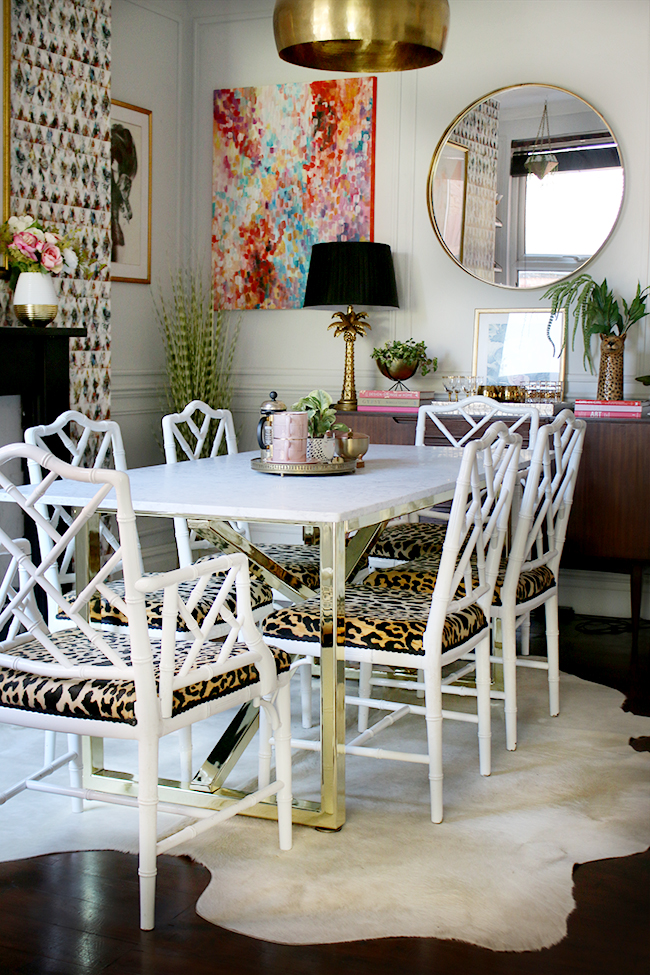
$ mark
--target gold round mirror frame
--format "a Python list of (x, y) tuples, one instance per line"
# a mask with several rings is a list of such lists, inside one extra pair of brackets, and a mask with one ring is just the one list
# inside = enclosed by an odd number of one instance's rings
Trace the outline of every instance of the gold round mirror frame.
[[(455, 254), (448, 244), (438, 224), (434, 210), (433, 189), (436, 170), (445, 149), (449, 146), (459, 150), (459, 157), (468, 151), (464, 146), (454, 144), (450, 137), (456, 128), (470, 113), (490, 100), (506, 93), (536, 88), (558, 93), (575, 99), (597, 116), (615, 144), (620, 161), (622, 176), (621, 192), (619, 205), (610, 227), (601, 243), (594, 252), (555, 280), (559, 281), (569, 277), (580, 271), (600, 253), (610, 239), (619, 219), (625, 194), (625, 169), (619, 142), (610, 125), (600, 112), (582, 97), (563, 87), (535, 82), (527, 82), (500, 88), (478, 98), (459, 113), (445, 130), (435, 149), (429, 169), (426, 188), (428, 213), (435, 234), (446, 253), (458, 267), (477, 280), (504, 290), (519, 291), (526, 291), (549, 286), (548, 284), (536, 284), (527, 286), (488, 280), (464, 265), (462, 258), (462, 243), (459, 254)], [(542, 103), (538, 114), (541, 116), (543, 105)], [(462, 192), (466, 195), (466, 185)], [(465, 204), (465, 199), (463, 195), (463, 209)]]

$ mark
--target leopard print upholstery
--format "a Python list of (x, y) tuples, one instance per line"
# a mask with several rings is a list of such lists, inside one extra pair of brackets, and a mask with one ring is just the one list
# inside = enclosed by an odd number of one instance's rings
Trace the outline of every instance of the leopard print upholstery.
[[(410, 592), (431, 594), (434, 589), (440, 562), (440, 556), (431, 556), (400, 564), (393, 568), (373, 571), (364, 581), (364, 585), (373, 588), (384, 588), (406, 590)], [(516, 594), (516, 603), (523, 603), (555, 587), (555, 578), (548, 566), (540, 566), (520, 573)], [(505, 579), (507, 560), (503, 558), (495, 585), (493, 605), (501, 605), (500, 593)], [(459, 599), (465, 591), (462, 582), (456, 595)]]
[[(315, 545), (285, 544), (261, 544), (257, 547), (264, 554), (275, 561), (304, 585), (308, 588), (316, 591), (320, 584), (320, 560), (319, 547)], [(209, 529), (198, 532), (207, 539), (217, 552), (233, 552), (234, 548)], [(260, 570), (252, 561), (250, 567), (251, 578), (258, 577)]]
[[(90, 622), (116, 626), (128, 626), (127, 617), (98, 592), (89, 600), (89, 618)], [(220, 573), (211, 578), (201, 599), (194, 612), (194, 616), (200, 626), (207, 615), (225, 578), (225, 574)], [(260, 579), (251, 574), (250, 579), (251, 606), (254, 611), (272, 606), (273, 595), (270, 587)], [(148, 626), (153, 629), (162, 629), (162, 616), (163, 598), (161, 589), (160, 593), (147, 594), (145, 601)], [(187, 602), (196, 581), (191, 580), (179, 584), (179, 595)], [(120, 598), (125, 599), (125, 590), (123, 581), (110, 582), (110, 587)], [(236, 594), (233, 589), (226, 599), (226, 605), (231, 612), (236, 612)], [(185, 622), (179, 618), (177, 622), (178, 631), (188, 631)], [(73, 592), (65, 596), (71, 603), (77, 595)], [(63, 613), (59, 612), (56, 616), (60, 619), (65, 618)]]
[[(9, 668), (0, 668), (0, 706), (62, 716), (136, 724), (135, 708), (136, 700), (135, 686), (132, 680), (62, 679), (40, 676)], [(182, 688), (173, 694), (172, 714), (177, 715), (205, 702), (226, 696), (258, 682), (259, 676), (255, 665), (247, 665), (229, 673)], [(77, 663), (101, 665), (107, 661), (81, 633), (64, 631), (50, 635), (53, 643)], [(126, 662), (130, 661), (130, 643), (127, 633), (108, 633), (105, 638)], [(34, 660), (52, 662), (52, 656), (34, 639), (20, 647), (21, 656)], [(271, 647), (278, 674), (289, 670), (291, 658), (286, 652)], [(216, 659), (218, 644), (205, 645), (197, 657), (197, 664)], [(152, 640), (155, 677), (158, 682), (160, 645)], [(179, 641), (179, 658), (182, 662), (183, 649), (190, 646), (190, 641)], [(236, 653), (246, 652), (245, 644), (236, 644)]]
[[(345, 598), (345, 642), (347, 646), (397, 653), (424, 655), (423, 642), (431, 601), (430, 595), (413, 593), (392, 594), (385, 590), (380, 595), (361, 585), (347, 587)], [(276, 611), (265, 618), (263, 626), (265, 636), (271, 643), (274, 639), (297, 640), (318, 645), (320, 641), (320, 598), (312, 598), (299, 605)], [(442, 646), (443, 652), (460, 645), (487, 627), (487, 621), (481, 609), (475, 604), (461, 611), (448, 614), (443, 631)]]
[(264, 544), (259, 546), (261, 552), (278, 563), (286, 570), (302, 581), (304, 585), (313, 590), (318, 590), (320, 583), (320, 555), (318, 546), (283, 544)]
[(446, 532), (446, 525), (425, 522), (417, 523), (408, 523), (404, 522), (388, 526), (382, 533), (370, 552), (371, 557), (410, 561), (442, 550)]

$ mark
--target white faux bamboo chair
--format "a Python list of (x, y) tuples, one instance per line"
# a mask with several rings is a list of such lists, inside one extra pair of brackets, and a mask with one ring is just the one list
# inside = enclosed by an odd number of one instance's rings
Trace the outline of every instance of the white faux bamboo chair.
[[(114, 420), (95, 421), (76, 411), (66, 411), (50, 424), (28, 428), (24, 433), (25, 441), (59, 454), (66, 453), (72, 466), (127, 470), (126, 457), (120, 427)], [(74, 542), (70, 541), (65, 553), (50, 570), (50, 581), (71, 600), (75, 595)], [(127, 618), (116, 605), (101, 597), (93, 601), (88, 609), (90, 622), (103, 626), (122, 627), (127, 626)], [(254, 575), (250, 580), (250, 596), (254, 618), (259, 621), (272, 608), (273, 598), (271, 587)], [(191, 730), (189, 726), (180, 731), (179, 741), (182, 782), (190, 782), (192, 775), (192, 755)], [(161, 592), (148, 592), (145, 599), (148, 624), (152, 629), (161, 629), (163, 622), (163, 597)], [(194, 614), (199, 622), (206, 617), (223, 580), (216, 576), (208, 584)], [(107, 519), (99, 517), (100, 544), (114, 552), (118, 543)], [(69, 623), (53, 604), (48, 606), (48, 626), (53, 630), (68, 627)], [(124, 600), (125, 588), (118, 565), (110, 583), (112, 591)], [(56, 506), (50, 516), (70, 525), (72, 513), (63, 506)], [(44, 473), (38, 464), (28, 461), (30, 483), (39, 484)], [(39, 529), (39, 547), (44, 554), (51, 550), (51, 542), (47, 534)], [(212, 636), (220, 636), (227, 632), (227, 625), (217, 622)], [(181, 594), (188, 597), (192, 587), (188, 582), (181, 585)], [(190, 565), (192, 560), (183, 558), (179, 549), (179, 566)], [(53, 748), (52, 736), (46, 735), (46, 753)], [(231, 439), (234, 443), (234, 431), (231, 420)], [(218, 436), (213, 446), (215, 453), (218, 448)], [(184, 629), (183, 621), (179, 620), (180, 629)], [(48, 515), (44, 507), (40, 513)]]
[[(506, 748), (514, 751), (517, 741), (516, 666), (522, 666), (548, 670), (549, 710), (552, 716), (559, 714), (559, 666), (558, 573), (587, 425), (569, 410), (563, 410), (551, 423), (543, 425), (538, 432), (530, 464), (525, 473), (525, 484), (508, 556), (502, 559), (490, 613), (492, 621), (501, 620), (502, 657), (493, 657), (494, 662), (503, 663), (504, 690), (491, 689), (493, 699), (505, 699)], [(382, 587), (403, 592), (434, 592), (439, 558), (430, 556), (402, 563), (392, 568), (375, 571), (364, 583), (370, 587)], [(532, 659), (528, 654), (528, 632), (530, 612), (541, 605), (545, 606), (547, 655), (546, 659)], [(523, 629), (521, 644), (522, 656), (517, 656), (516, 629)], [(370, 684), (377, 683), (367, 674), (363, 674)], [(472, 690), (466, 687), (462, 693), (471, 694)]]
[[(156, 857), (186, 839), (272, 795), (277, 795), (280, 849), (291, 848), (291, 777), (289, 657), (267, 646), (254, 622), (250, 602), (247, 558), (240, 554), (223, 556), (155, 576), (143, 577), (128, 475), (121, 471), (76, 468), (32, 445), (16, 444), (0, 449), (0, 488), (51, 541), (51, 548), (39, 565), (26, 554), (23, 540), (16, 542), (0, 529), (0, 556), (8, 554), (10, 563), (3, 588), (4, 604), (0, 608), (0, 631), (8, 631), (0, 646), (0, 722), (68, 733), (68, 753), (5, 791), (0, 802), (27, 789), (138, 806), (139, 816), (139, 857), (141, 928), (150, 930), (154, 924)], [(276, 781), (269, 782), (267, 758), (260, 762), (261, 786), (251, 795), (218, 811), (158, 802), (158, 743), (161, 736), (250, 701), (259, 702), (268, 719), (260, 723), (262, 739), (273, 725), (276, 755)], [(118, 549), (104, 559), (98, 571), (71, 605), (48, 579), (48, 570), (89, 521), (112, 489), (117, 499)], [(138, 798), (82, 789), (79, 735), (136, 740), (138, 744)], [(61, 479), (88, 499), (69, 525), (54, 524), (43, 515), (43, 493)], [(128, 627), (117, 631), (93, 628), (85, 618), (88, 603), (98, 591), (128, 618)], [(24, 458), (49, 472), (37, 486), (21, 491), (4, 472), (4, 465), (16, 458)], [(41, 589), (69, 621), (70, 627), (53, 633), (35, 608), (34, 593)], [(157, 809), (183, 816), (195, 815), (199, 822), (157, 842), (156, 833)], [(152, 637), (145, 610), (145, 595), (164, 589), (164, 624), (158, 639)], [(211, 577), (218, 572), (227, 574), (208, 615), (199, 626), (193, 613)], [(124, 572), (125, 600), (115, 595), (105, 581), (120, 561)], [(68, 762), (73, 770), (70, 789), (46, 778)], [(211, 639), (214, 622), (219, 616), (228, 627), (228, 635), (221, 643)], [(178, 587), (191, 581), (194, 585), (187, 601), (181, 596)], [(177, 620), (182, 619), (188, 636), (178, 635)], [(235, 592), (235, 613), (228, 610), (228, 597)], [(268, 755), (269, 741), (260, 741), (261, 754)], [(20, 582), (14, 583), (18, 564)]]
[[(415, 446), (425, 446), (425, 432), (427, 419), (433, 422), (452, 447), (462, 447), (472, 439), (482, 436), (491, 424), (504, 415), (516, 418), (509, 428), (515, 432), (528, 422), (528, 435), (524, 445), (531, 449), (534, 444), (539, 426), (539, 411), (535, 406), (528, 404), (502, 403), (485, 396), (469, 396), (457, 402), (436, 402), (420, 407), (416, 425)], [(414, 520), (398, 522), (387, 526), (377, 540), (370, 553), (371, 564), (373, 568), (390, 566), (440, 552), (445, 535), (446, 509), (431, 509), (411, 516)], [(461, 433), (454, 433), (448, 424), (451, 419), (453, 428), (462, 422)], [(418, 520), (422, 514), (435, 518), (436, 522)]]
[[(426, 764), (429, 768), (432, 822), (442, 821), (442, 717), (475, 722), (478, 726), (480, 774), (490, 774), (490, 648), (489, 611), (517, 477), (521, 436), (508, 431), (504, 423), (495, 423), (482, 439), (469, 442), (464, 448), (434, 592), (425, 594), (407, 594), (355, 585), (346, 588), (344, 659), (361, 665), (416, 669), (423, 672), (423, 681), (412, 685), (424, 690), (424, 706), (358, 697), (346, 697), (346, 702), (362, 708), (377, 707), (390, 714), (345, 746), (346, 753)], [(320, 604), (317, 598), (269, 615), (264, 622), (264, 633), (274, 645), (315, 658), (320, 655)], [(389, 752), (365, 746), (378, 732), (410, 712), (426, 717), (428, 754)], [(476, 715), (442, 710), (442, 668), (463, 659), (462, 671), (475, 671), (478, 694)], [(294, 747), (313, 747), (313, 743), (293, 741)], [(388, 678), (384, 685), (398, 686)]]
[[(163, 435), (166, 463), (173, 464), (179, 460), (179, 454), (189, 460), (197, 459), (203, 456), (216, 457), (224, 440), (228, 454), (237, 453), (238, 449), (231, 411), (224, 409), (213, 409), (203, 402), (196, 400), (188, 404), (181, 412), (164, 416), (162, 420)], [(315, 590), (319, 587), (320, 564), (318, 547), (299, 544), (263, 544), (258, 546), (260, 550), (288, 569), (310, 589)], [(200, 552), (215, 548), (211, 542), (198, 537), (195, 532), (189, 530), (186, 519), (177, 517), (174, 521), (180, 565), (191, 564)], [(238, 523), (237, 528), (245, 537), (250, 538), (248, 525)]]
[[(516, 666), (548, 670), (549, 710), (552, 716), (559, 714), (559, 652), (558, 581), (560, 564), (586, 431), (586, 421), (576, 418), (570, 410), (564, 410), (550, 423), (541, 427), (535, 446), (518, 515), (504, 579), (491, 610), (492, 618), (501, 620), (507, 749), (515, 750), (517, 742)], [(532, 659), (528, 654), (529, 613), (541, 605), (545, 606), (546, 660)], [(517, 657), (516, 632), (521, 625), (525, 628), (522, 643), (523, 656)]]
[[(179, 456), (192, 460), (203, 456), (216, 457), (224, 440), (228, 454), (235, 454), (238, 450), (232, 415), (229, 410), (212, 408), (202, 401), (193, 400), (180, 412), (164, 416), (162, 420), (163, 437), (166, 463), (171, 464), (178, 462)], [(294, 578), (314, 592), (320, 586), (320, 556), (318, 546), (296, 544), (259, 544), (260, 551), (289, 571)], [(174, 519), (174, 523), (180, 566), (189, 565), (205, 551), (214, 549), (214, 545), (208, 540), (199, 537), (189, 527), (186, 519), (179, 517)], [(300, 667), (303, 727), (311, 727), (311, 674), (309, 666)], [(247, 538), (251, 538), (247, 525), (239, 523), (234, 527)], [(263, 618), (271, 608), (269, 603), (259, 618)], [(220, 546), (220, 541), (215, 538), (215, 545)]]

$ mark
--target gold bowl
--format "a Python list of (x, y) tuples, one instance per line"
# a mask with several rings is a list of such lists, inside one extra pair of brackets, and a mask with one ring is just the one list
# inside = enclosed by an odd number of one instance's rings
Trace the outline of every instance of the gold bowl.
[(357, 467), (363, 467), (364, 463), (362, 459), (369, 447), (369, 437), (366, 435), (353, 433), (349, 435), (336, 436), (336, 450), (337, 454), (347, 460), (357, 460)]

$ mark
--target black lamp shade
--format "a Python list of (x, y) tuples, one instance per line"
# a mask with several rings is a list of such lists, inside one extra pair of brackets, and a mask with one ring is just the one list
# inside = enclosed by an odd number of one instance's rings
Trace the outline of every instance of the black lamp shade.
[(370, 242), (330, 242), (313, 244), (303, 307), (337, 308), (343, 305), (360, 305), (380, 307), (399, 307), (391, 250), (388, 244)]

